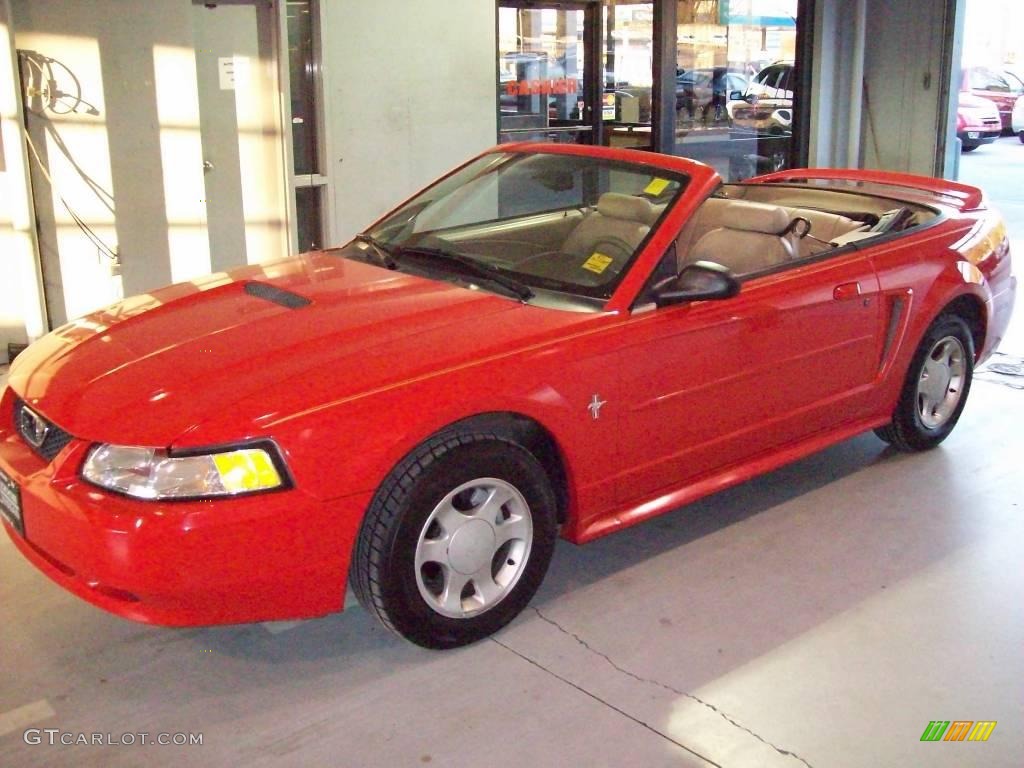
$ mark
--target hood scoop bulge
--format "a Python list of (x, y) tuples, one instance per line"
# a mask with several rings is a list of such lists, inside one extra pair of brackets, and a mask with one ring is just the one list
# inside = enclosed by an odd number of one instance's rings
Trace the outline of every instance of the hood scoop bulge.
[(280, 305), (290, 309), (298, 309), (311, 304), (311, 299), (266, 283), (251, 281), (245, 284), (244, 290), (248, 295)]

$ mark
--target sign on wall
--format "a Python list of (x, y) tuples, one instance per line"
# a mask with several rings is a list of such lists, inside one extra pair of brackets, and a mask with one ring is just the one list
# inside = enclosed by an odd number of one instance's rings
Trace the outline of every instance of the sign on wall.
[(765, 27), (796, 27), (797, 4), (796, 0), (718, 0), (719, 12), (719, 23), (723, 25), (743, 25)]

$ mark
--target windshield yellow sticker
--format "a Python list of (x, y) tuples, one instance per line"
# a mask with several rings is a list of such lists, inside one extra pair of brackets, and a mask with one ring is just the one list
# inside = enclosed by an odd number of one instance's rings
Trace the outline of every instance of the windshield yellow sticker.
[(646, 194), (657, 197), (663, 193), (670, 183), (667, 179), (655, 177), (649, 183), (642, 191)]
[(614, 260), (610, 257), (595, 251), (583, 264), (582, 268), (601, 275)]

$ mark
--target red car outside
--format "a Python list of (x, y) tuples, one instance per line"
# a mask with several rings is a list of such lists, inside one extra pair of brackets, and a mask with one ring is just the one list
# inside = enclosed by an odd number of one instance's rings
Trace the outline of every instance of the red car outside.
[(870, 429), (903, 451), (932, 448), (953, 430), (969, 393), (973, 366), (993, 353), (1009, 322), (1016, 286), (1003, 224), (975, 188), (942, 180), (870, 171), (796, 170), (725, 185), (711, 168), (682, 158), (625, 150), (539, 144), (507, 145), (479, 156), (410, 199), (344, 246), (175, 286), (129, 300), (56, 329), (16, 358), (0, 403), (0, 511), (6, 531), (26, 558), (72, 593), (124, 617), (171, 626), (311, 617), (341, 610), (347, 583), (371, 613), (416, 644), (442, 648), (473, 642), (504, 626), (529, 602), (545, 573), (558, 535), (578, 544), (623, 529)]
[(1012, 74), (980, 66), (964, 68), (964, 76), (963, 89), (980, 98), (990, 101), (996, 105), (1000, 119), (1002, 131), (1010, 133), (1012, 111), (1017, 98), (1024, 94), (1024, 85)]
[(1000, 118), (997, 108), (992, 102), (973, 95), (965, 91), (961, 91), (958, 98), (957, 121), (956, 133), (961, 142), (963, 152), (970, 152), (980, 146), (994, 142), (1001, 134)]

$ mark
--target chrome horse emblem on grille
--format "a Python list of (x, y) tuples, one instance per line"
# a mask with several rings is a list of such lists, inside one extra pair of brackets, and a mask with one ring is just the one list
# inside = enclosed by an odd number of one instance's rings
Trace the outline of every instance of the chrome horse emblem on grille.
[(49, 426), (43, 418), (27, 407), (22, 407), (19, 419), (20, 421), (19, 430), (26, 441), (36, 448), (41, 447), (49, 431)]

